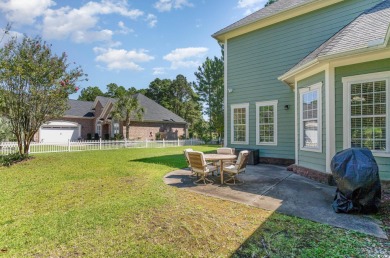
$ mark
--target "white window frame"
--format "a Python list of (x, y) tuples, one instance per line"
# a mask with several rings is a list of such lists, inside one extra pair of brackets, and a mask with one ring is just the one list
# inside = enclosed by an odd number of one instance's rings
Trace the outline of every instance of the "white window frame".
[(350, 103), (351, 95), (351, 84), (362, 83), (377, 81), (386, 81), (386, 131), (386, 151), (382, 151), (372, 150), (373, 156), (384, 157), (390, 157), (390, 105), (388, 104), (390, 99), (390, 70), (385, 72), (381, 72), (344, 77), (342, 78), (343, 88), (343, 144), (343, 148), (346, 149), (351, 147), (351, 107)]
[[(243, 144), (248, 145), (249, 143), (249, 103), (243, 103), (241, 104), (232, 104), (231, 107), (231, 143), (234, 144)], [(245, 124), (245, 141), (234, 141), (234, 109), (238, 109), (239, 108), (245, 108), (246, 123)]]
[[(276, 146), (277, 144), (277, 118), (278, 118), (277, 114), (278, 100), (274, 100), (270, 101), (256, 102), (256, 145), (271, 145)], [(260, 113), (259, 108), (265, 106), (273, 106), (274, 110), (273, 118), (274, 120), (273, 126), (274, 124), (274, 141), (270, 142), (260, 142), (260, 131), (259, 133), (260, 128), (260, 124), (259, 117)]]
[[(300, 117), (299, 121), (300, 125), (300, 150), (305, 151), (318, 152), (322, 153), (322, 82), (320, 82), (304, 88), (299, 89), (299, 93), (300, 97), (299, 101), (300, 103)], [(314, 92), (312, 91), (317, 91), (317, 98), (318, 96), (317, 105), (317, 109), (318, 131), (317, 140), (318, 144), (317, 147), (312, 147), (304, 146), (304, 131), (303, 110), (303, 95), (310, 92)]]

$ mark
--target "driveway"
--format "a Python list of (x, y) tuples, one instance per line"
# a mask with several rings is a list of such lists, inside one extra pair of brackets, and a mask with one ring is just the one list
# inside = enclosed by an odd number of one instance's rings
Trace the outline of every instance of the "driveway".
[(171, 172), (164, 177), (164, 182), (168, 185), (211, 196), (223, 199), (242, 203), (264, 209), (302, 218), (337, 227), (356, 231), (381, 238), (387, 239), (386, 235), (379, 225), (379, 222), (372, 217), (367, 215), (347, 214), (339, 214), (334, 212), (331, 206), (336, 191), (336, 187), (325, 185), (293, 173), (280, 166), (260, 164), (254, 166), (248, 165), (245, 173), (239, 176), (246, 182), (242, 185), (230, 186), (219, 184), (219, 176), (213, 177), (216, 183), (207, 185), (196, 185), (193, 183), (194, 179), (189, 177), (190, 173), (189, 169), (183, 169)]

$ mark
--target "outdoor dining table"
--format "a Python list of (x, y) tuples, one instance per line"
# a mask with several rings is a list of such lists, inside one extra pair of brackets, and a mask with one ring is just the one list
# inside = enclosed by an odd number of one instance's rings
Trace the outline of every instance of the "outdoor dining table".
[(205, 160), (212, 161), (220, 161), (220, 172), (221, 184), (224, 184), (223, 177), (223, 162), (227, 160), (233, 160), (237, 159), (237, 156), (232, 154), (204, 154), (204, 156)]

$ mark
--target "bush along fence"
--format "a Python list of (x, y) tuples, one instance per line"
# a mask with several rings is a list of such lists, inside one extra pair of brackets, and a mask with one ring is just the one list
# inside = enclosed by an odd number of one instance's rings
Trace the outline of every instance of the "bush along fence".
[[(161, 148), (183, 146), (197, 145), (201, 145), (205, 144), (204, 141), (196, 139), (176, 140), (165, 140), (151, 141), (147, 140), (143, 141), (115, 140), (101, 140), (81, 141), (73, 141), (54, 143), (44, 143), (32, 142), (30, 146), (29, 154), (39, 153), (60, 152), (82, 151), (97, 150), (104, 150), (124, 148)], [(0, 142), (0, 155), (5, 155), (17, 152), (18, 148), (17, 142)]]

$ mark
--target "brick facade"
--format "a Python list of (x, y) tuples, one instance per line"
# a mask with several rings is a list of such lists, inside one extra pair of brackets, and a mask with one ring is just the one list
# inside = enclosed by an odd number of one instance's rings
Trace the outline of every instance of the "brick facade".
[[(131, 122), (130, 126), (129, 135), (130, 140), (156, 140), (156, 135), (158, 132), (161, 136), (161, 139), (171, 140), (175, 140), (181, 137), (184, 137), (186, 133), (186, 125), (184, 124), (161, 123), (155, 122)], [(126, 130), (124, 125), (123, 130), (123, 135), (125, 135)]]

